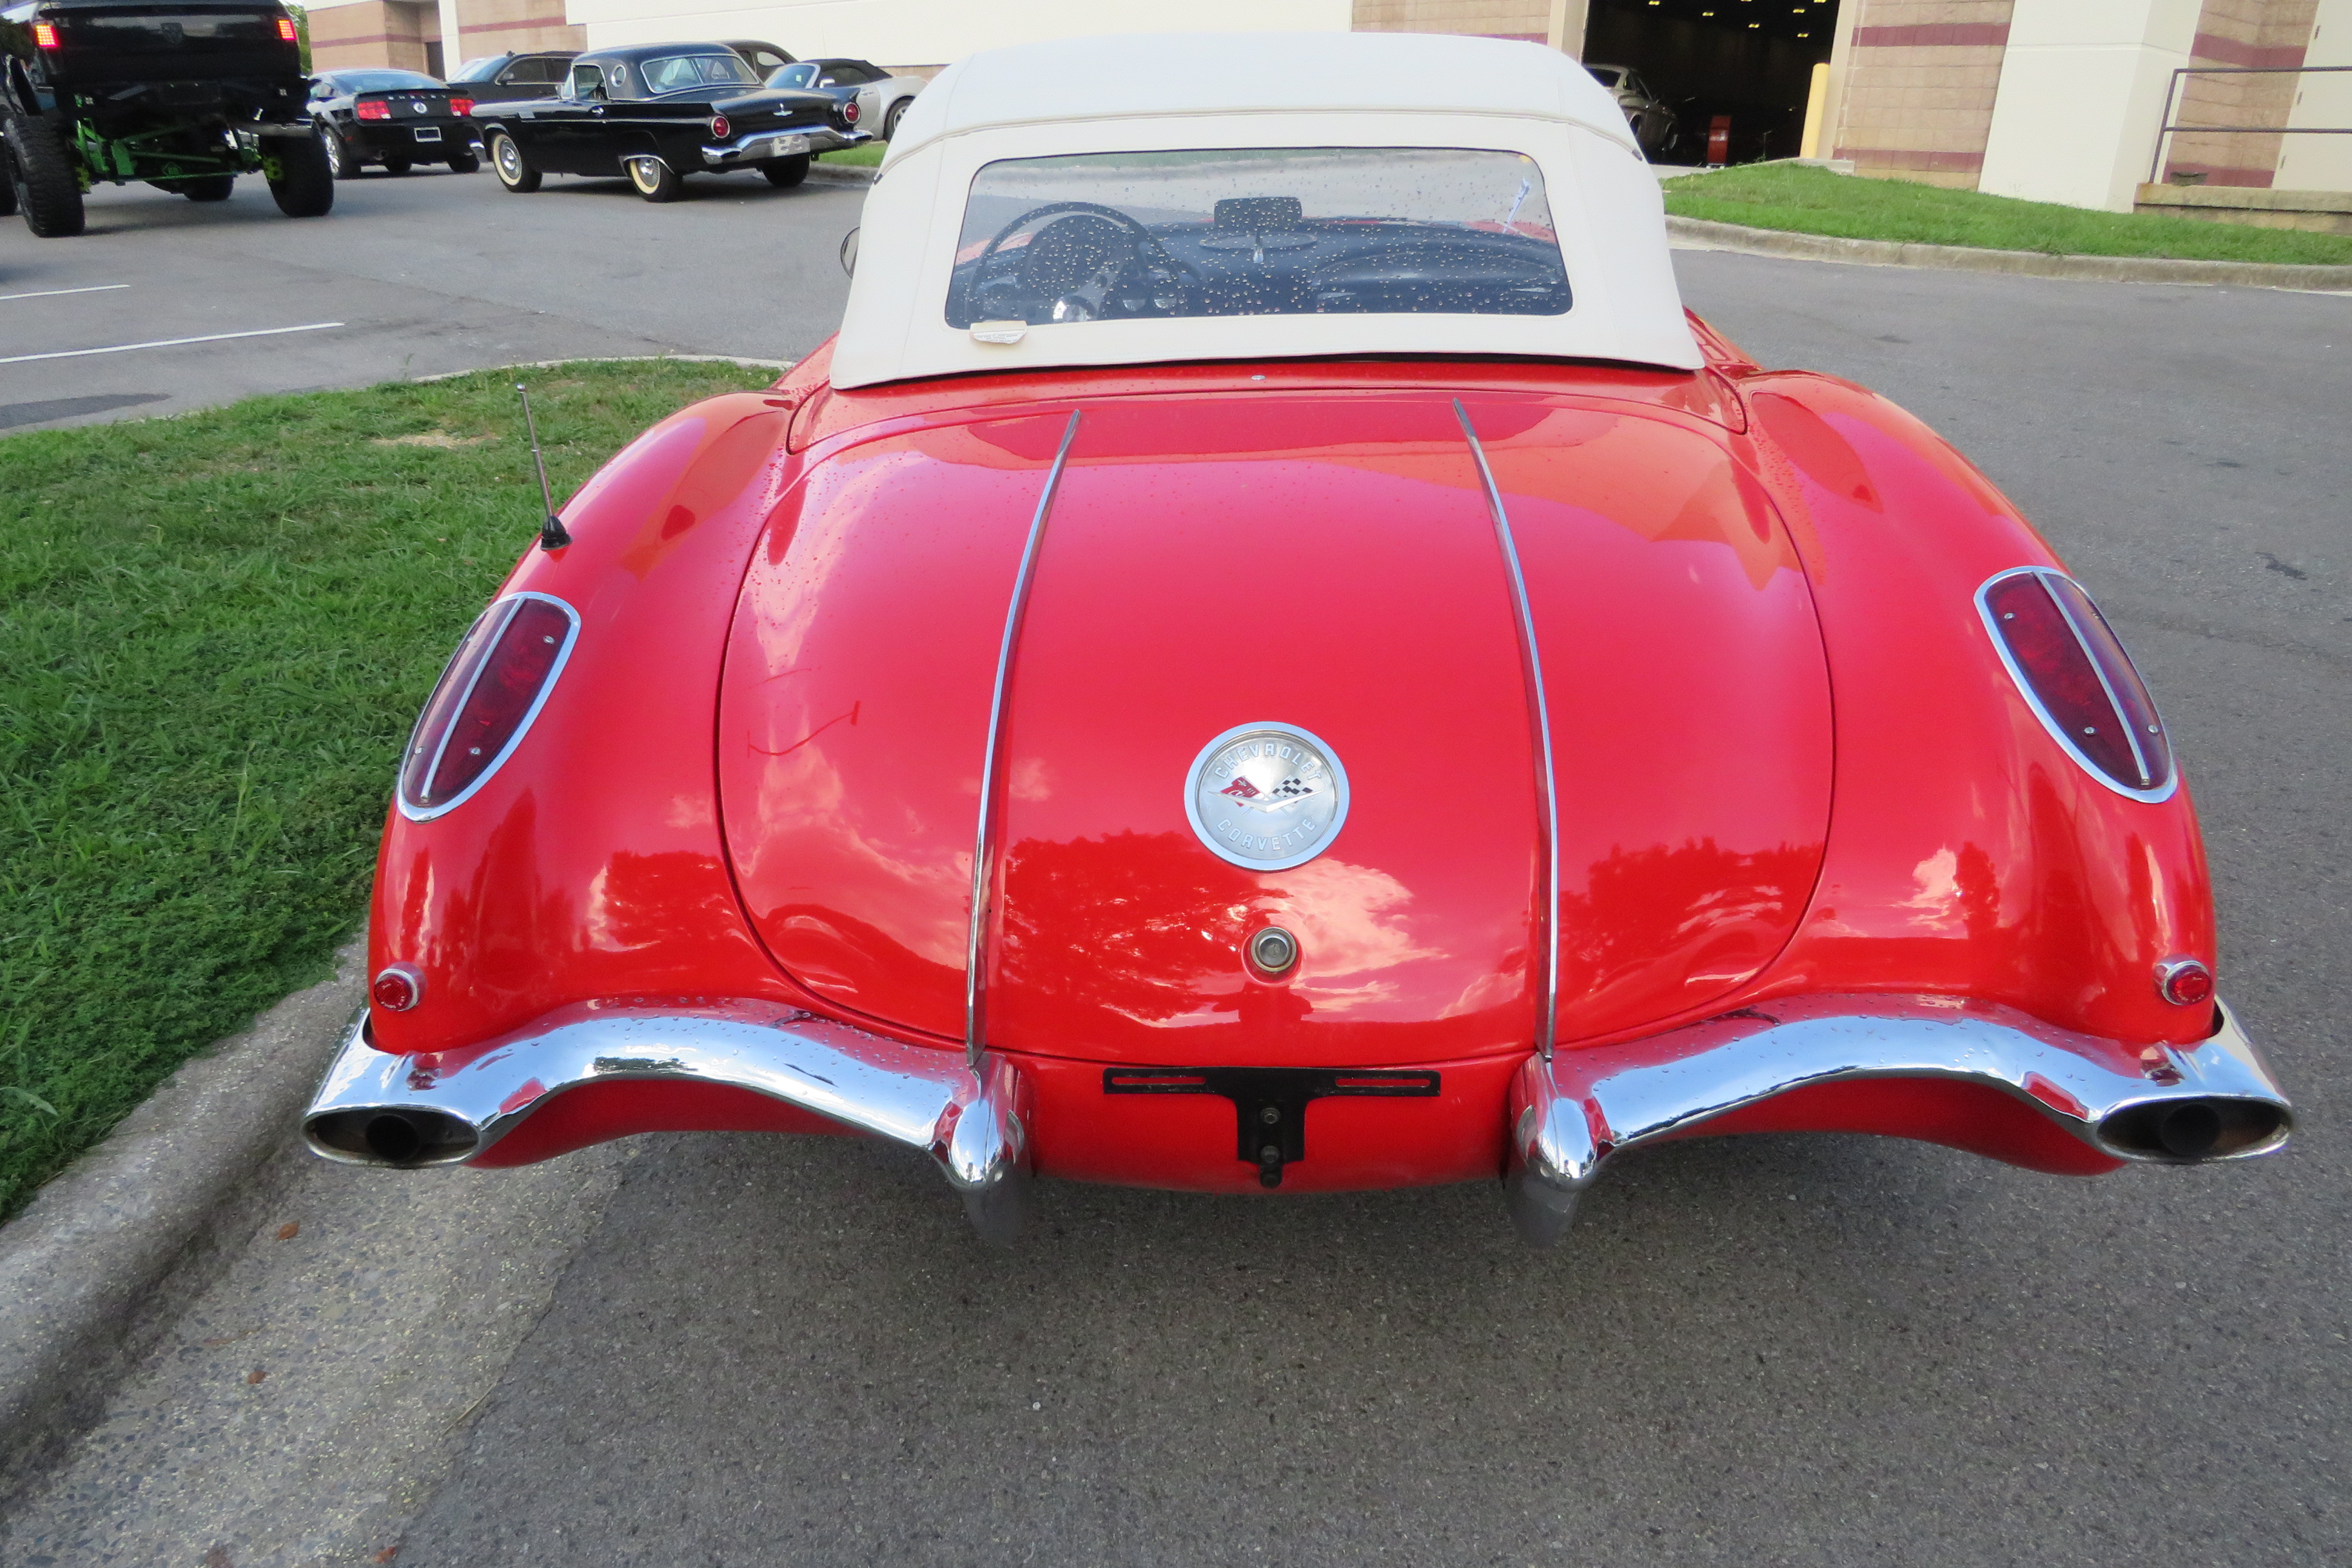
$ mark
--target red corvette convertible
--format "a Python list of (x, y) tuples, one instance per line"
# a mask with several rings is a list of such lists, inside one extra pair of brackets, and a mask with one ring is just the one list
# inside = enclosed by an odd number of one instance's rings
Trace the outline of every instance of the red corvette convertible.
[[(656, 426), (585, 485), (464, 638), (413, 732), (383, 843), (371, 926), (373, 995), (304, 1120), (319, 1152), (359, 1163), (516, 1165), (649, 1130), (856, 1131), (929, 1150), (989, 1237), (1018, 1229), (1034, 1174), (1214, 1192), (1321, 1191), (1500, 1178), (1522, 1234), (1548, 1241), (1611, 1156), (1659, 1140), (1766, 1130), (1864, 1131), (1931, 1141), (2053, 1173), (2246, 1158), (2286, 1140), (2290, 1108), (2214, 989), (2212, 904), (2196, 819), (2164, 723), (2109, 625), (2027, 521), (1953, 449), (1895, 405), (1832, 377), (1763, 370), (1680, 308), (1655, 186), (1611, 96), (1564, 56), (1500, 40), (1360, 35), (1081, 40), (998, 51), (952, 67), (913, 105), (865, 207), (861, 257), (840, 334), (767, 392), (714, 398)], [(1427, 101), (1433, 54), (1481, 88), (1477, 111)]]

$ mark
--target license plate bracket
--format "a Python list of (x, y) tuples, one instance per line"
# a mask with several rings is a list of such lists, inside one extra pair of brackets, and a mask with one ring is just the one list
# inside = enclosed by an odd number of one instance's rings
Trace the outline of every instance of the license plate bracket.
[(1141, 1067), (1105, 1068), (1104, 1093), (1111, 1095), (1150, 1094), (1213, 1094), (1233, 1101), (1236, 1114), (1236, 1158), (1257, 1166), (1260, 1185), (1271, 1189), (1280, 1186), (1286, 1164), (1306, 1158), (1306, 1107), (1315, 1100), (1337, 1097), (1434, 1098), (1441, 1092), (1442, 1075), (1433, 1069)]

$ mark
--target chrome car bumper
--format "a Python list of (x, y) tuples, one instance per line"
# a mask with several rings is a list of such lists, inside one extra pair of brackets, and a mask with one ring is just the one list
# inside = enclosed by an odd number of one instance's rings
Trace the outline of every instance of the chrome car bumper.
[(2152, 1047), (2135, 1057), (2117, 1044), (2042, 1026), (2020, 1015), (1939, 998), (1832, 996), (1774, 1003), (1619, 1047), (1557, 1052), (1549, 1063), (1531, 1056), (1514, 1082), (1508, 1104), (1507, 1204), (1522, 1237), (1539, 1247), (1559, 1237), (1602, 1163), (1623, 1150), (1699, 1129), (1706, 1121), (1811, 1086), (1854, 1080), (1904, 1079), (1971, 1082), (2010, 1094), (2084, 1143), (2114, 1159), (2181, 1164), (2252, 1157), (2279, 1148), (2292, 1131), (2292, 1109), (2235, 1019), (2217, 1005), (2218, 1032), (2191, 1047)]
[(822, 126), (754, 132), (722, 145), (704, 145), (700, 150), (706, 167), (724, 169), (743, 166), (780, 158), (830, 152), (859, 145), (873, 140), (869, 133), (856, 132), (842, 132)]
[(1020, 1076), (1011, 1061), (991, 1055), (971, 1069), (959, 1053), (904, 1045), (780, 1005), (747, 1002), (659, 1010), (592, 1004), (563, 1010), (446, 1068), (438, 1055), (398, 1056), (377, 1050), (366, 1040), (364, 1014), (352, 1024), (302, 1121), (302, 1134), (313, 1152), (338, 1162), (404, 1168), (462, 1163), (478, 1157), (556, 1096), (584, 1084), (616, 1079), (684, 1079), (742, 1089), (929, 1153), (961, 1196), (975, 1226), (992, 1242), (1010, 1243), (1026, 1218), (1031, 1170)]
[[(1938, 997), (1825, 996), (1778, 1002), (1623, 1045), (1529, 1057), (1514, 1079), (1507, 1105), (1506, 1202), (1521, 1236), (1540, 1246), (1557, 1238), (1603, 1163), (1626, 1149), (1675, 1136), (1790, 1092), (1843, 1081), (1908, 1079), (1971, 1084), (2004, 1092), (2095, 1152), (2120, 1160), (2188, 1164), (2251, 1157), (2280, 1147), (2293, 1126), (2289, 1105), (2235, 1020), (2217, 1005), (2218, 1031), (2197, 1045), (2141, 1050), (2044, 1026), (2019, 1014)], [(331, 1161), (407, 1168), (474, 1161), (566, 1090), (602, 1081), (679, 1079), (740, 1089), (931, 1154), (985, 1238), (1009, 1243), (1026, 1220), (1032, 1169), (1027, 1086), (1012, 1060), (991, 1054), (974, 1069), (956, 1052), (901, 1044), (776, 1004), (746, 1001), (657, 1007), (594, 1003), (567, 1008), (476, 1051), (399, 1057), (374, 1049), (356, 1019), (302, 1121), (305, 1142)]]

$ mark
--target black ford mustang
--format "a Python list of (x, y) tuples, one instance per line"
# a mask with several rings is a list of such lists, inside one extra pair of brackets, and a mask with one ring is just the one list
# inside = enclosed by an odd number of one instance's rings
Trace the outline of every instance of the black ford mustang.
[(855, 113), (824, 93), (764, 89), (740, 55), (717, 42), (633, 46), (579, 56), (556, 98), (475, 105), (474, 118), (495, 172), (508, 189), (523, 194), (538, 189), (545, 174), (625, 174), (644, 198), (659, 203), (676, 199), (686, 174), (757, 168), (773, 185), (791, 186), (805, 178), (813, 155), (871, 140), (854, 127)]
[(367, 163), (381, 163), (390, 174), (403, 174), (418, 163), (445, 163), (457, 173), (471, 173), (479, 167), (465, 89), (450, 88), (431, 76), (400, 69), (370, 68), (325, 72), (312, 79), (308, 104), (332, 172), (340, 179), (352, 179)]

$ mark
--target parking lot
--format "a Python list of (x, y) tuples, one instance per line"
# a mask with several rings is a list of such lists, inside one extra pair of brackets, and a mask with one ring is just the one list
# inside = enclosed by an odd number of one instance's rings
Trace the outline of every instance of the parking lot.
[[(0, 1534), (0, 1559), (30, 1564), (383, 1563), (467, 1568), (488, 1563), (967, 1564), (2319, 1563), (2352, 1555), (2352, 1163), (2345, 1156), (2347, 952), (2352, 952), (2352, 590), (2351, 299), (2257, 290), (2062, 282), (1679, 252), (1685, 299), (1764, 362), (1831, 370), (1894, 395), (1990, 470), (2098, 593), (2161, 700), (2202, 811), (2222, 911), (2222, 982), (2296, 1100), (2304, 1131), (2284, 1156), (2243, 1166), (2063, 1181), (1886, 1140), (1761, 1138), (1672, 1146), (1614, 1165), (1557, 1252), (1520, 1250), (1487, 1187), (1255, 1202), (1052, 1184), (1023, 1252), (985, 1255), (921, 1157), (853, 1141), (659, 1136), (519, 1172), (388, 1175), (284, 1158), (255, 1245), (114, 1405), (108, 1423)], [(89, 238), (47, 242), (0, 228), (0, 295), (108, 289), (1, 302), (0, 418), (22, 426), (569, 354), (802, 354), (829, 331), (845, 287), (834, 258), (859, 192), (712, 179), (684, 205), (648, 207), (616, 182), (554, 181), (537, 197), (439, 174), (350, 183), (329, 219), (281, 220), (258, 189), (210, 209), (144, 191), (94, 199)], [(39, 361), (21, 355), (292, 327), (278, 335)]]
[(863, 188), (819, 183), (777, 191), (754, 174), (697, 177), (685, 202), (655, 208), (621, 181), (553, 178), (533, 196), (509, 195), (487, 171), (464, 176), (432, 168), (396, 178), (375, 171), (339, 185), (335, 212), (319, 220), (281, 217), (258, 178), (246, 178), (227, 203), (202, 205), (142, 186), (101, 186), (90, 196), (89, 233), (76, 239), (36, 239), (14, 218), (0, 226), (0, 428), (167, 413), (257, 393), (295, 392), (545, 358), (687, 353), (781, 358), (800, 353), (830, 331), (846, 288), (836, 251), (855, 218)]

